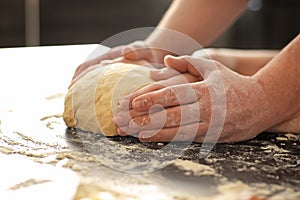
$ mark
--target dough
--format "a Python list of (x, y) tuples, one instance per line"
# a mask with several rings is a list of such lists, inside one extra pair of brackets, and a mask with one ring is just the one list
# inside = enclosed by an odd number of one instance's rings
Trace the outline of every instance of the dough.
[(88, 72), (75, 83), (69, 90), (65, 97), (65, 109), (63, 114), (63, 118), (67, 126), (95, 133), (101, 133), (107, 136), (113, 136), (117, 135), (116, 127), (113, 122), (113, 112), (120, 112), (121, 110), (117, 109), (119, 101), (125, 96), (142, 87), (154, 82), (149, 75), (150, 68), (140, 65), (120, 63), (115, 63), (106, 66), (100, 65), (95, 66), (92, 70)]

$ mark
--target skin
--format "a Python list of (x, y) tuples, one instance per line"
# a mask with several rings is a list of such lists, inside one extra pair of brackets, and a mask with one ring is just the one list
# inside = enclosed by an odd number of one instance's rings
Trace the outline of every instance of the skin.
[[(174, 0), (172, 4), (157, 27), (157, 29), (146, 39), (146, 43), (153, 46), (167, 47), (171, 43), (175, 42), (168, 32), (161, 31), (160, 29), (168, 29), (177, 31), (190, 37), (196, 41), (204, 47), (206, 47), (212, 42), (234, 22), (239, 15), (243, 12), (247, 5), (248, 1), (246, 0), (230, 0), (226, 1), (220, 0), (214, 0), (210, 1), (204, 0)], [(200, 47), (191, 44), (187, 46), (184, 39), (181, 40), (175, 40), (177, 48), (173, 50), (178, 52), (178, 49), (186, 49), (181, 51), (181, 55), (189, 55)], [(161, 61), (163, 63), (163, 56)]]
[[(78, 80), (80, 75), (85, 73), (86, 69), (105, 60), (111, 60), (123, 56), (127, 59), (134, 60), (143, 59), (151, 63), (155, 62), (162, 63), (166, 55), (174, 55), (180, 53), (179, 55), (187, 55), (199, 49), (199, 44), (205, 47), (211, 43), (215, 39), (234, 22), (236, 18), (240, 15), (247, 5), (247, 0), (227, 0), (229, 1), (217, 0), (210, 1), (204, 0), (174, 0), (172, 4), (161, 21), (153, 32), (145, 41), (137, 41), (128, 45), (115, 47), (105, 54), (85, 62), (78, 66), (71, 81), (71, 85)], [(168, 29), (180, 32), (193, 39), (198, 43), (196, 45), (192, 44), (186, 45), (185, 37), (180, 40), (170, 37), (170, 33), (161, 30)], [(171, 48), (168, 44), (174, 44)], [(185, 49), (185, 51), (181, 51), (181, 49)]]
[(206, 57), (217, 61), (223, 64), (232, 70), (235, 71), (240, 74), (250, 76), (254, 75), (255, 73), (263, 67), (280, 52), (277, 50), (246, 50), (228, 49), (224, 49), (218, 48), (220, 49), (206, 49), (207, 53), (210, 56)]
[[(161, 70), (155, 70), (150, 74), (157, 82), (138, 91), (123, 100), (120, 105), (129, 110), (114, 117), (115, 123), (119, 127), (118, 132), (121, 136), (135, 134), (144, 142), (166, 142), (174, 139), (181, 141), (191, 141), (202, 142), (211, 122), (212, 113), (226, 114), (224, 124), (213, 124), (212, 128), (222, 129), (220, 137), (212, 135), (207, 136), (208, 141), (231, 142), (246, 140), (254, 137), (262, 131), (271, 130), (283, 130), (287, 127), (293, 127), (291, 131), (300, 132), (300, 128), (297, 122), (300, 117), (299, 72), (299, 65), (300, 61), (297, 55), (300, 49), (299, 35), (286, 47), (279, 53), (275, 51), (259, 51), (219, 49), (208, 49), (206, 55), (201, 57), (179, 56), (191, 53), (196, 50), (197, 45), (185, 45), (185, 40), (175, 40), (159, 28), (171, 29), (187, 35), (204, 46), (208, 45), (230, 25), (241, 13), (247, 5), (247, 1), (235, 0), (226, 1), (216, 0), (212, 1), (200, 0), (175, 0), (154, 32), (144, 41), (137, 42), (124, 46), (114, 48), (108, 53), (86, 62), (78, 67), (72, 80), (72, 84), (93, 65), (106, 60), (112, 60), (122, 56), (130, 61), (144, 60), (150, 63), (162, 63), (167, 66)], [(222, 91), (226, 97), (226, 105), (221, 108), (216, 105), (211, 97), (222, 100)], [(215, 93), (221, 83), (221, 93)], [(178, 100), (174, 94), (180, 97), (180, 103)], [(166, 56), (167, 55), (175, 55), (179, 57)], [(189, 96), (192, 92), (193, 96)]]
[[(197, 82), (178, 85), (172, 85), (158, 89), (157, 86), (149, 86), (132, 95), (129, 99), (130, 104), (129, 108), (138, 113), (147, 113), (152, 106), (158, 104), (164, 107), (164, 110), (153, 113), (137, 116), (131, 116), (130, 120), (123, 120), (117, 121), (122, 118), (116, 118), (116, 122), (121, 128), (120, 134), (124, 135), (124, 129), (127, 134), (138, 133), (140, 140), (144, 142), (150, 142), (157, 141), (164, 142), (171, 141), (177, 135), (176, 140), (190, 140), (202, 143), (211, 120), (211, 109), (219, 109), (216, 105), (211, 104), (212, 100), (209, 91), (209, 87), (213, 87), (219, 83), (221, 78), (226, 96), (226, 109), (226, 117), (220, 137), (218, 138), (218, 142), (235, 142), (249, 139), (254, 137), (263, 131), (282, 123), (286, 123), (285, 120), (291, 118), (299, 119), (300, 103), (300, 80), (297, 78), (300, 74), (300, 59), (297, 54), (300, 50), (300, 34), (271, 61), (263, 68), (252, 76), (244, 76), (234, 72), (218, 62), (201, 58), (194, 58), (189, 56), (175, 57), (168, 56), (165, 60), (165, 65), (182, 73), (189, 73), (194, 76), (200, 78)], [(197, 97), (196, 99), (187, 98), (186, 92), (191, 85)], [(196, 121), (192, 111), (193, 106), (198, 106), (201, 114)], [(164, 79), (170, 73), (164, 70)], [(161, 120), (164, 115), (166, 116), (163, 126)], [(215, 141), (216, 138), (211, 137), (208, 141)], [(162, 74), (158, 73), (156, 79)], [(177, 97), (181, 98), (180, 103)], [(196, 135), (193, 130), (197, 130)]]

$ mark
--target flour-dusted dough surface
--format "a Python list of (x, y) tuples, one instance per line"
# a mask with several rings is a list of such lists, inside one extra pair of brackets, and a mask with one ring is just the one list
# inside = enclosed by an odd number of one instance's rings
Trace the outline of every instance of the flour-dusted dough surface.
[(86, 131), (97, 133), (102, 133), (107, 136), (113, 136), (117, 135), (116, 127), (113, 122), (113, 110), (116, 110), (119, 101), (125, 96), (131, 93), (135, 90), (147, 85), (153, 82), (149, 75), (149, 68), (141, 65), (128, 64), (124, 63), (113, 63), (115, 64), (108, 65), (104, 67), (100, 65), (95, 66), (92, 70), (87, 73), (72, 86), (65, 97), (65, 108), (63, 116), (65, 122), (68, 127), (74, 127)]

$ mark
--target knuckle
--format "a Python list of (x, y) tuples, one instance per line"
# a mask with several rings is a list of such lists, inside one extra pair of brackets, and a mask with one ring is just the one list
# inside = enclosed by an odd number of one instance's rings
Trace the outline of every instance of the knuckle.
[(180, 124), (181, 116), (180, 118), (180, 113), (176, 112), (178, 111), (174, 109), (170, 109), (169, 111), (168, 109), (167, 117), (166, 126), (168, 127), (172, 127)]
[(149, 107), (153, 105), (154, 104), (156, 104), (156, 100), (157, 98), (155, 94), (152, 93), (148, 94), (144, 99), (143, 97), (142, 103), (144, 107)]
[(196, 96), (197, 100), (199, 100), (206, 94), (205, 92), (207, 88), (206, 89), (205, 84), (201, 83), (203, 84), (194, 84), (193, 86), (194, 92)]
[(177, 98), (176, 97), (176, 96), (172, 90), (173, 89), (166, 89), (164, 93), (164, 97), (166, 98), (162, 98), (163, 102), (175, 102)]
[(211, 70), (213, 70), (219, 69), (223, 66), (222, 65), (219, 61), (215, 60), (212, 60), (211, 63), (211, 68), (210, 66)]
[(191, 57), (187, 55), (184, 55), (179, 57), (188, 61), (193, 58), (191, 58)]
[(165, 88), (166, 87), (159, 83), (155, 83), (150, 86), (151, 88), (149, 89), (153, 90), (151, 91), (158, 90)]

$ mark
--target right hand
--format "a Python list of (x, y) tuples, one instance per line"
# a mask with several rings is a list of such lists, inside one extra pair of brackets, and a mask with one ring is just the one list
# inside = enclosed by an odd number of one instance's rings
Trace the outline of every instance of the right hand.
[[(144, 60), (150, 63), (163, 63), (163, 59), (165, 55), (169, 54), (169, 52), (162, 50), (152, 48), (143, 41), (137, 41), (128, 45), (124, 45), (116, 47), (113, 48), (106, 53), (99, 56), (93, 59), (87, 61), (78, 66), (75, 72), (70, 85), (69, 87), (75, 83), (86, 70), (90, 67), (100, 63), (105, 60), (113, 60), (117, 58), (123, 57), (128, 60), (135, 61)], [(158, 67), (159, 69), (159, 66), (155, 66), (153, 67)]]
[[(120, 105), (127, 105), (130, 110), (125, 113), (119, 113), (114, 117), (114, 121), (118, 127), (118, 133), (121, 135), (128, 135), (137, 134), (142, 142), (168, 142), (174, 139), (181, 141), (185, 141), (192, 140), (196, 142), (203, 142), (210, 127), (221, 132), (220, 135), (210, 134), (207, 139), (211, 142), (234, 142), (248, 140), (276, 124), (272, 117), (276, 111), (270, 103), (265, 93), (265, 89), (255, 78), (240, 75), (230, 70), (225, 66), (217, 61), (187, 56), (181, 57), (166, 57), (165, 61), (167, 66), (185, 75), (191, 75), (187, 83), (173, 85), (174, 80), (174, 76), (167, 79), (162, 78), (165, 82), (166, 87), (161, 88), (150, 85), (144, 88), (130, 96), (127, 104), (120, 103)], [(150, 110), (156, 105), (166, 108), (154, 112)], [(168, 76), (171, 74), (167, 71)], [(218, 120), (212, 121), (213, 118)], [(239, 120), (238, 124), (235, 122)]]

